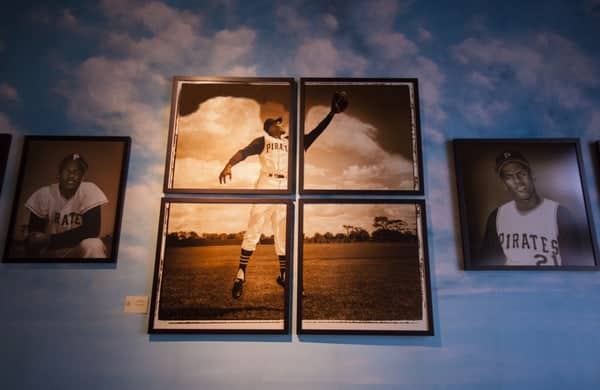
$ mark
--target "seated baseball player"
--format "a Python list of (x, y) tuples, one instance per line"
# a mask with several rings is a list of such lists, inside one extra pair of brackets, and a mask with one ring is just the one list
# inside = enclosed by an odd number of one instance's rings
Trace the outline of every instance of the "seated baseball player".
[(555, 201), (539, 196), (535, 186), (535, 178), (529, 161), (518, 151), (504, 151), (496, 157), (496, 172), (513, 200), (506, 203), (492, 211), (488, 218), (480, 256), (481, 264), (490, 265), (535, 266), (554, 266), (567, 265), (576, 261), (578, 248), (577, 228), (572, 219), (568, 210)]
[(74, 153), (66, 156), (59, 164), (58, 177), (58, 182), (41, 188), (34, 192), (24, 205), (30, 212), (28, 224), (28, 234), (25, 240), (25, 246), (26, 254), (31, 257), (74, 258), (107, 258), (106, 251), (103, 241), (99, 238), (101, 223), (101, 206), (108, 202), (107, 198), (101, 189), (94, 183), (83, 181), (88, 165), (80, 154)]
[[(288, 143), (282, 118), (267, 118), (262, 126), (266, 134), (255, 139), (232, 156), (219, 175), (220, 184), (226, 183), (227, 177), (232, 178), (232, 167), (252, 155), (257, 155), (261, 166), (260, 173), (255, 185), (257, 189), (287, 189), (288, 159)], [(245, 232), (241, 248), (238, 270), (232, 288), (232, 297), (237, 299), (242, 296), (246, 270), (249, 261), (256, 248), (266, 223), (270, 223), (274, 235), (275, 251), (279, 260), (280, 273), (275, 281), (284, 288), (287, 282), (286, 273), (287, 264), (285, 243), (286, 229), (286, 206), (282, 204), (265, 204), (255, 203), (251, 208), (248, 226)], [(331, 110), (321, 122), (303, 138), (305, 151), (327, 127), (336, 114), (344, 111), (348, 105), (348, 99), (345, 92), (335, 92), (332, 98)]]

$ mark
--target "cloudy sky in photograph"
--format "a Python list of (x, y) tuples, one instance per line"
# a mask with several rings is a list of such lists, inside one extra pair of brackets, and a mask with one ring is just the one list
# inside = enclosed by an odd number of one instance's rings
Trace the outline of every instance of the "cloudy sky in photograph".
[[(391, 388), (596, 388), (600, 380), (597, 366), (600, 280), (595, 272), (465, 272), (462, 268), (462, 247), (451, 140), (458, 138), (576, 138), (582, 142), (583, 183), (589, 192), (591, 225), (600, 225), (599, 186), (600, 167), (596, 144), (600, 137), (600, 0), (499, 1), (492, 3), (469, 0), (434, 2), (407, 0), (342, 1), (138, 0), (103, 0), (95, 2), (63, 1), (21, 1), (4, 4), (0, 16), (0, 132), (14, 135), (0, 200), (0, 238), (7, 234), (24, 135), (116, 135), (133, 137), (117, 266), (111, 269), (0, 266), (0, 310), (0, 332), (15, 335), (0, 355), (28, 369), (31, 376), (45, 379), (47, 387), (65, 388), (59, 378), (67, 363), (54, 358), (57, 349), (65, 352), (76, 369), (78, 387), (85, 387), (81, 378), (95, 378), (107, 388), (126, 378), (133, 388), (302, 388), (309, 377), (313, 390), (347, 386)], [(419, 78), (424, 193), (435, 334), (432, 338), (336, 338), (336, 343), (299, 341), (296, 336), (286, 343), (233, 343), (210, 339), (218, 348), (199, 342), (149, 342), (138, 322), (126, 333), (122, 305), (124, 295), (148, 295), (152, 284), (167, 147), (172, 81), (173, 76), (330, 77)], [(351, 181), (405, 176), (403, 156), (373, 147), (363, 132), (354, 137), (334, 127), (323, 141), (345, 146), (346, 153), (335, 168)], [(242, 142), (236, 135), (216, 135), (212, 141), (235, 153)], [(211, 180), (220, 167), (214, 158), (206, 158), (212, 173), (194, 179), (195, 161), (186, 162), (190, 180)], [(23, 389), (22, 370), (8, 369), (6, 383)], [(353, 164), (365, 151), (381, 162), (379, 166)], [(232, 172), (248, 178), (258, 166), (249, 161)], [(351, 129), (366, 125), (355, 117), (334, 118)], [(24, 320), (38, 320), (41, 331), (19, 331)], [(316, 105), (308, 114), (311, 121), (319, 121), (327, 107)], [(41, 338), (46, 331), (55, 332), (60, 346)], [(320, 184), (327, 184), (327, 173), (314, 168)], [(244, 120), (248, 133), (261, 122)], [(219, 112), (217, 100), (202, 108)], [(222, 220), (246, 218), (222, 213)], [(250, 101), (235, 102), (252, 110)], [(113, 350), (129, 351), (118, 358)]]

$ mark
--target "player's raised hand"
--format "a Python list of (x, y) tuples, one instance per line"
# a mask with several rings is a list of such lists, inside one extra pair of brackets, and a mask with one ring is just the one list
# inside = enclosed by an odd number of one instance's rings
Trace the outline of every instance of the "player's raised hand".
[(231, 165), (229, 164), (227, 164), (223, 169), (221, 172), (219, 176), (219, 180), (220, 184), (226, 184), (227, 180), (226, 179), (228, 175), (229, 177), (230, 182), (232, 180)]

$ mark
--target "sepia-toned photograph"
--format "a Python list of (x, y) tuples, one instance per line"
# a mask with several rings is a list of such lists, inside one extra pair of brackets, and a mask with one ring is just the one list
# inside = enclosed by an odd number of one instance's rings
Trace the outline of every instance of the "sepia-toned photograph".
[(6, 170), (12, 136), (11, 134), (0, 134), (0, 193), (3, 186), (4, 177)]
[(420, 129), (417, 79), (304, 78), (300, 82), (301, 97), (300, 112), (300, 149), (305, 151), (300, 156), (300, 188), (303, 193), (346, 193), (423, 194), (421, 135)]
[(288, 282), (291, 241), (292, 211), (291, 202), (287, 200), (231, 199), (162, 199), (161, 214), (151, 309), (149, 321), (149, 332), (274, 333), (287, 333), (289, 326), (289, 295)]
[(464, 269), (482, 269), (575, 270), (598, 269), (593, 227), (590, 223), (588, 200), (582, 177), (584, 178), (579, 141), (575, 139), (499, 139), (495, 140), (469, 139), (454, 140), (455, 164), (463, 243)]
[(26, 136), (8, 236), (6, 242), (4, 262), (116, 262), (131, 138), (122, 137)]
[(294, 163), (295, 137), (296, 85), (294, 79), (284, 78), (207, 78), (175, 77), (173, 81), (169, 141), (164, 188), (165, 193), (292, 193), (295, 177)]
[(298, 295), (298, 332), (310, 334), (340, 333), (357, 334), (396, 334), (433, 335), (433, 326), (429, 270), (427, 252), (424, 201), (385, 200), (376, 202), (367, 200), (328, 200), (302, 200), (300, 207), (299, 278)]

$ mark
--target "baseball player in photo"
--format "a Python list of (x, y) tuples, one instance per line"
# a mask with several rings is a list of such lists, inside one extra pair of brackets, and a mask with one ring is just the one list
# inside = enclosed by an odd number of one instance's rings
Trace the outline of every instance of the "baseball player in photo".
[(492, 211), (488, 218), (481, 253), (482, 262), (492, 265), (527, 266), (555, 266), (568, 265), (569, 261), (573, 262), (578, 248), (576, 228), (568, 210), (555, 201), (540, 196), (537, 192), (531, 166), (527, 159), (518, 151), (504, 151), (496, 157), (496, 173), (513, 199)]
[[(226, 183), (227, 177), (232, 178), (232, 167), (250, 156), (257, 155), (260, 163), (260, 173), (255, 185), (256, 189), (287, 189), (288, 159), (288, 141), (285, 135), (286, 131), (281, 117), (265, 119), (263, 129), (266, 134), (255, 139), (232, 156), (219, 175), (219, 183)], [(245, 232), (242, 244), (238, 270), (232, 288), (232, 297), (238, 299), (242, 296), (245, 279), (245, 272), (250, 259), (260, 239), (261, 234), (266, 223), (270, 223), (273, 231), (276, 255), (278, 256), (280, 273), (275, 281), (284, 288), (287, 281), (286, 270), (287, 266), (285, 241), (286, 235), (286, 204), (253, 204), (251, 209), (247, 228)], [(326, 116), (304, 139), (304, 147), (305, 151), (327, 127), (336, 114), (344, 111), (348, 105), (348, 100), (345, 92), (335, 92), (332, 98), (330, 111)]]
[(107, 258), (105, 245), (99, 237), (101, 224), (101, 206), (108, 202), (107, 197), (99, 187), (91, 182), (82, 181), (89, 166), (80, 154), (72, 153), (63, 158), (59, 164), (58, 175), (58, 182), (41, 188), (34, 192), (25, 203), (25, 207), (30, 211), (28, 226), (28, 233), (25, 239), (25, 246), (26, 254), (31, 257), (76, 258)]

